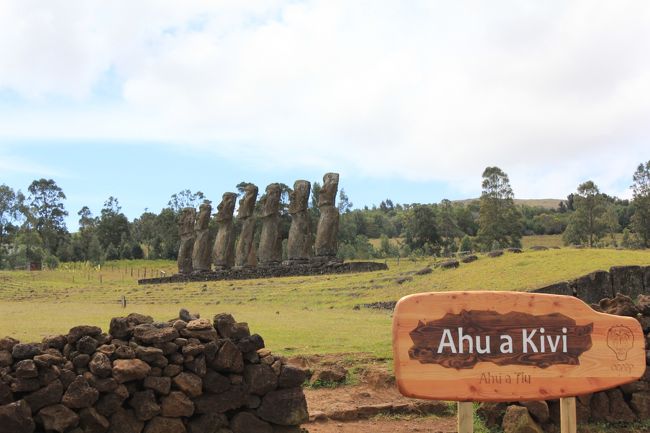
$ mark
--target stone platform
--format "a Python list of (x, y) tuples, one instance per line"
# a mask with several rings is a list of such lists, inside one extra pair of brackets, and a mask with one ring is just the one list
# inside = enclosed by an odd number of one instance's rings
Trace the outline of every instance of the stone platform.
[(167, 283), (190, 282), (251, 279), (314, 275), (368, 272), (387, 270), (388, 266), (384, 263), (376, 262), (341, 262), (343, 263), (311, 264), (294, 264), (289, 266), (283, 265), (263, 267), (262, 266), (247, 268), (231, 269), (208, 272), (200, 272), (189, 274), (176, 274), (168, 277), (150, 278), (137, 280), (139, 284), (162, 284)]

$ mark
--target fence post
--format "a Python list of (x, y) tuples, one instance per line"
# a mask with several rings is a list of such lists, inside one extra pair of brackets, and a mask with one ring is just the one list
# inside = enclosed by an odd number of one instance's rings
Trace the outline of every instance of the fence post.
[(457, 402), (457, 427), (458, 433), (473, 433), (473, 402)]
[(560, 399), (561, 429), (561, 433), (577, 433), (576, 405), (576, 401), (575, 397), (566, 397)]

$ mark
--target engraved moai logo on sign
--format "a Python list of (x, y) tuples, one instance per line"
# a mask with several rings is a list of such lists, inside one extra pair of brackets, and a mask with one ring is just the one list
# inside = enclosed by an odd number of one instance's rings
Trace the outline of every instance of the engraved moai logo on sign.
[(607, 335), (607, 345), (615, 354), (618, 361), (624, 361), (627, 359), (628, 353), (632, 348), (634, 343), (634, 336), (632, 331), (627, 327), (618, 325), (610, 328)]

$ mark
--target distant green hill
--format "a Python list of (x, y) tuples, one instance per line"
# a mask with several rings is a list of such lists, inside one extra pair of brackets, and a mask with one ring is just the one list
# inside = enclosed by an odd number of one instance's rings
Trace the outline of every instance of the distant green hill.
[[(559, 205), (560, 202), (565, 201), (561, 199), (555, 199), (549, 198), (547, 199), (514, 199), (515, 204), (520, 205), (524, 205), (534, 207), (540, 207), (548, 209), (556, 209)], [(452, 202), (466, 204), (480, 200), (477, 198), (472, 198), (474, 199), (455, 200)]]

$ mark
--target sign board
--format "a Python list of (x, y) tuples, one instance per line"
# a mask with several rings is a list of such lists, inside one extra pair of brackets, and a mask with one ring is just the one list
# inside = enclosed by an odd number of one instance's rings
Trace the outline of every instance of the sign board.
[(634, 318), (598, 313), (576, 297), (520, 292), (442, 292), (411, 295), (403, 298), (396, 305), (393, 322), (393, 343), (395, 371), (400, 392), (406, 396), (425, 399), (468, 401), (513, 401), (551, 399), (584, 394), (617, 386), (640, 378), (645, 370), (644, 336), (640, 324)]

